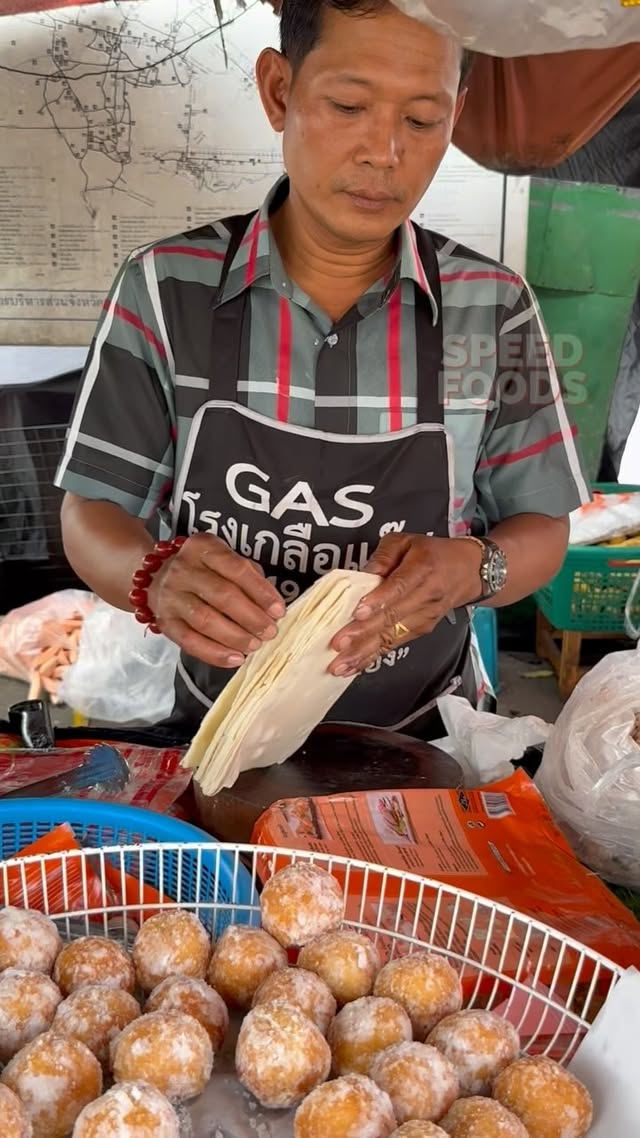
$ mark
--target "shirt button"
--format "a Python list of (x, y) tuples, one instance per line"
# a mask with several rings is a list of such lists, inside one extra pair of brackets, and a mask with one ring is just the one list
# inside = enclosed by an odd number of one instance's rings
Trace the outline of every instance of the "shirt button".
[(332, 348), (338, 344), (339, 338), (338, 334), (333, 333), (326, 338), (326, 342), (328, 346)]

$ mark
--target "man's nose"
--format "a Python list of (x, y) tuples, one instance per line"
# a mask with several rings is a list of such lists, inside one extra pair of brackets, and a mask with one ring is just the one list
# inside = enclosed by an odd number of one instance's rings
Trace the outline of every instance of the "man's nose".
[(378, 169), (395, 169), (399, 164), (401, 159), (402, 147), (400, 136), (401, 132), (401, 123), (395, 113), (387, 110), (381, 110), (367, 115), (365, 133), (362, 139), (358, 154), (358, 160), (363, 164), (367, 164)]

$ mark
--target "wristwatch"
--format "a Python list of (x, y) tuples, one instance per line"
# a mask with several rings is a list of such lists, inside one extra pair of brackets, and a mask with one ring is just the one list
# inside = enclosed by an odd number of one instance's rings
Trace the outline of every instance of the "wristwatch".
[(481, 547), (483, 554), (480, 570), (480, 575), (483, 591), (478, 597), (467, 603), (471, 605), (476, 605), (497, 595), (503, 590), (507, 582), (508, 574), (508, 565), (506, 556), (499, 546), (488, 538), (484, 537), (467, 536), (464, 540), (472, 541)]

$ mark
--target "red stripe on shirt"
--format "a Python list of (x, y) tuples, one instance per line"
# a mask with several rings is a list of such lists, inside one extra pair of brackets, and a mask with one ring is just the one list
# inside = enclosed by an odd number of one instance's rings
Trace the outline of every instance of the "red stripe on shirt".
[[(478, 470), (496, 466), (509, 465), (544, 452), (561, 443), (565, 442), (565, 436), (562, 431), (558, 431), (535, 443), (519, 451), (510, 452), (489, 457), (479, 464)], [(571, 429), (571, 437), (576, 437), (578, 433), (577, 429), (574, 425)]]
[(181, 255), (204, 259), (211, 259), (224, 262), (225, 254), (216, 250), (200, 248), (187, 245), (162, 245), (153, 247), (154, 255), (164, 254), (173, 255)]
[(292, 321), (290, 305), (286, 298), (282, 297), (280, 301), (280, 317), (276, 412), (276, 419), (280, 422), (288, 422), (289, 413), (292, 359)]
[(388, 304), (388, 338), (387, 359), (389, 414), (389, 431), (398, 431), (402, 429), (402, 387), (401, 364), (401, 290), (398, 286)]
[(451, 273), (441, 273), (441, 282), (446, 283), (460, 281), (500, 281), (520, 286), (522, 285), (522, 281), (518, 278), (506, 272), (484, 270), (474, 271), (467, 270)]
[[(114, 315), (131, 325), (143, 333), (147, 341), (166, 359), (166, 350), (163, 344), (154, 333), (136, 314), (117, 303), (113, 305), (113, 311)], [(111, 306), (109, 301), (106, 301), (103, 307), (108, 311)]]
[[(260, 222), (256, 222), (256, 228), (258, 235), (266, 231), (270, 228), (269, 223), (264, 221)], [(254, 235), (253, 228), (252, 226), (242, 240), (241, 245), (244, 246), (254, 240)]]
[(406, 222), (414, 263), (414, 268), (421, 286), (426, 293), (431, 297), (431, 291), (424, 267), (418, 249), (416, 234), (412, 222)]
[(256, 277), (256, 270), (258, 254), (259, 241), (261, 230), (259, 215), (257, 215), (245, 239), (250, 241), (250, 247), (246, 269), (245, 283), (248, 288), (254, 284)]

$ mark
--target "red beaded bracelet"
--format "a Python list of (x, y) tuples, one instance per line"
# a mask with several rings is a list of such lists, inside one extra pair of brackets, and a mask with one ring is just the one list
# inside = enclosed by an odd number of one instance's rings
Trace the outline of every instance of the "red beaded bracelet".
[(156, 634), (160, 633), (155, 617), (149, 605), (148, 590), (154, 575), (168, 559), (178, 553), (188, 538), (184, 537), (178, 537), (170, 541), (160, 541), (155, 544), (153, 550), (144, 557), (141, 567), (134, 573), (132, 581), (132, 588), (128, 596), (129, 601), (134, 607), (134, 615), (137, 622), (147, 626), (150, 632)]

